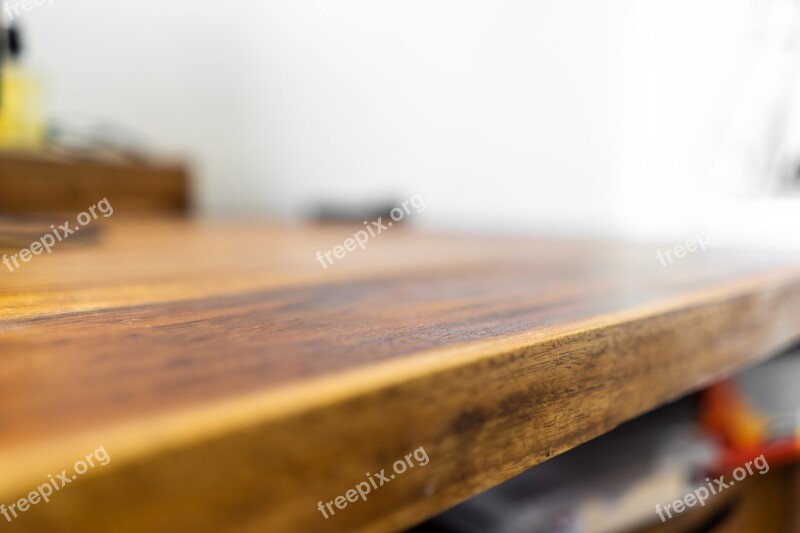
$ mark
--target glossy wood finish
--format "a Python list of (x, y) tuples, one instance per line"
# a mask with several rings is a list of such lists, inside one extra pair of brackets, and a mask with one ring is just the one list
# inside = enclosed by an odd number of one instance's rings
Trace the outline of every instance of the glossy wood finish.
[[(790, 257), (698, 251), (666, 268), (658, 264), (653, 247), (538, 240), (422, 235), (400, 227), (389, 230), (324, 270), (314, 257), (351, 236), (359, 227), (281, 227), (258, 222), (147, 222), (115, 216), (99, 222), (98, 238), (63, 245), (0, 277), (0, 502), (10, 503), (101, 445), (113, 461), (89, 472), (46, 505), (34, 506), (11, 525), (21, 531), (220, 531), (385, 531), (413, 524), (654, 407), (729, 374), (800, 338), (800, 262)], [(431, 459), (325, 520), (316, 503), (329, 501), (422, 445)]]

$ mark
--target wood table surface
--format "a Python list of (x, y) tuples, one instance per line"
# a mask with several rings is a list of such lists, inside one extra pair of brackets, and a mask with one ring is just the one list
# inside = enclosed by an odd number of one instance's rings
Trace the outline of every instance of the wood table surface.
[[(404, 227), (390, 228), (324, 269), (314, 256), (340, 244), (363, 226), (278, 225), (263, 221), (139, 220), (116, 216), (98, 221), (94, 238), (67, 240), (12, 272), (0, 267), (0, 502), (9, 505), (102, 445), (111, 462), (92, 469), (44, 503), (33, 506), (6, 526), (17, 531), (288, 531), (391, 531), (410, 526), (653, 408), (753, 364), (800, 339), (800, 258), (791, 255), (699, 250), (665, 267), (656, 259), (656, 247), (536, 238), (426, 234)], [(317, 506), (342, 494), (421, 447), (429, 459), (326, 518)], [(0, 254), (18, 252), (0, 239)]]

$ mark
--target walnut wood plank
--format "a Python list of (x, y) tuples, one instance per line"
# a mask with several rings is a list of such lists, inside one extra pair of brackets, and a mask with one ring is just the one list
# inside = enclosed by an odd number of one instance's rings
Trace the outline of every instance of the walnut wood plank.
[[(421, 235), (395, 227), (324, 270), (313, 256), (350, 236), (358, 227), (279, 227), (262, 223), (138, 221), (116, 216), (104, 221), (97, 240), (65, 245), (0, 278), (0, 503), (11, 503), (101, 445), (113, 459), (106, 467), (92, 469), (45, 505), (35, 505), (10, 524), (19, 531), (220, 531), (389, 531), (411, 525), (648, 410), (731, 373), (800, 338), (800, 262), (795, 257), (698, 252), (665, 269), (656, 261), (654, 248), (538, 240)], [(430, 459), (325, 520), (316, 503), (329, 501), (421, 446)]]

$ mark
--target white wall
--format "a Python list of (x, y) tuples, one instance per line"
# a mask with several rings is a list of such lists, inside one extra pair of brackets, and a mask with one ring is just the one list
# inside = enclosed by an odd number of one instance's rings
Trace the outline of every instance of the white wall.
[(54, 0), (25, 14), (33, 40), (33, 60), (50, 76), (53, 111), (59, 115), (79, 109), (116, 119), (147, 134), (157, 146), (191, 153), (198, 163), (201, 205), (213, 212), (267, 211), (292, 215), (314, 199), (365, 199), (422, 194), (428, 202), (424, 223), (482, 228), (554, 229), (644, 237), (680, 235), (718, 218), (738, 217), (736, 203), (725, 198), (753, 194), (767, 178), (796, 161), (796, 142), (776, 151), (788, 128), (789, 104), (796, 92), (796, 8), (793, 0), (538, 0), (534, 1), (414, 0), (395, 2), (376, 0), (233, 1), (224, 3), (205, 0)]

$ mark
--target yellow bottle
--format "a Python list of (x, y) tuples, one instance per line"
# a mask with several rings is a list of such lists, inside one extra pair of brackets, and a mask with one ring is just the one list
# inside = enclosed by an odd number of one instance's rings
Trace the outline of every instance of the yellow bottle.
[(20, 63), (21, 49), (18, 29), (11, 27), (8, 31), (6, 53), (2, 63), (2, 73), (0, 73), (0, 149), (23, 150), (35, 150), (41, 148), (44, 138), (44, 122), (41, 107), (41, 88), (37, 79)]

